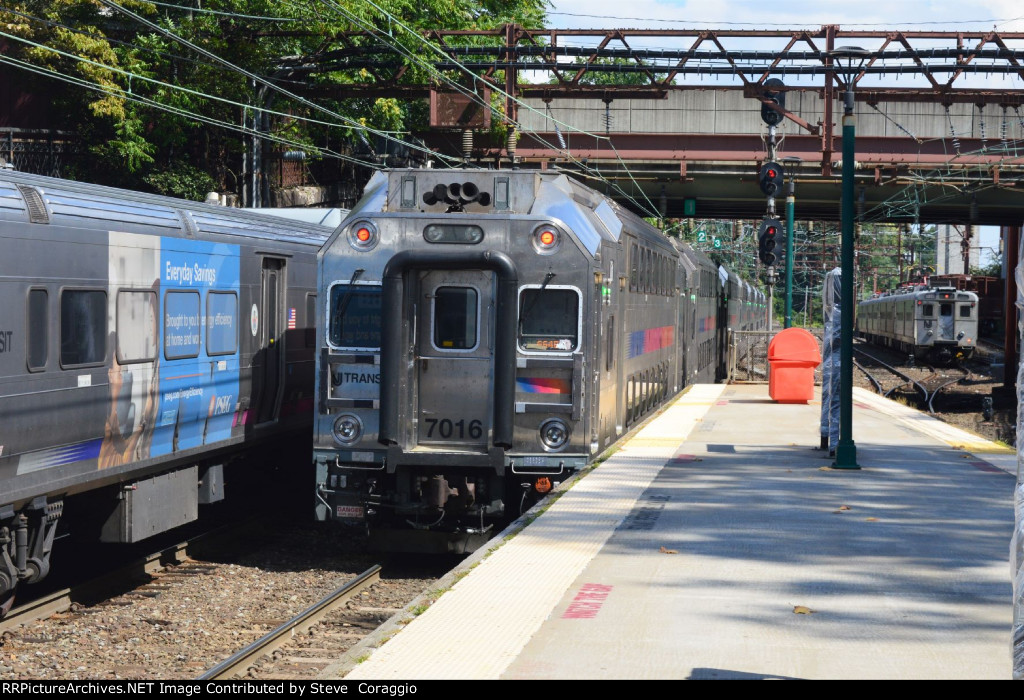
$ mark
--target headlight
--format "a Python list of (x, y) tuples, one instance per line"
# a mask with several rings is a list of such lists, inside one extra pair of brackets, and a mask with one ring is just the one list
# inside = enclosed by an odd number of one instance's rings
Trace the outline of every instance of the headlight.
[(379, 241), (379, 233), (376, 226), (372, 223), (368, 221), (361, 221), (356, 223), (349, 228), (348, 235), (349, 244), (358, 251), (366, 252), (373, 249)]
[(551, 451), (559, 451), (567, 445), (570, 435), (568, 426), (561, 419), (553, 418), (544, 422), (540, 428), (540, 439), (545, 448)]
[(356, 416), (352, 414), (343, 414), (336, 419), (333, 429), (334, 438), (339, 443), (346, 446), (354, 444), (359, 441), (363, 431), (363, 426), (360, 419)]

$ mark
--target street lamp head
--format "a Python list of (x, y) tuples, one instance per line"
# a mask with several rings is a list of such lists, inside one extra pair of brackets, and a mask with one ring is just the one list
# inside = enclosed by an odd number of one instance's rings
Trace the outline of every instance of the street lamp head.
[(846, 85), (844, 105), (847, 114), (851, 114), (854, 106), (853, 93), (855, 76), (860, 70), (865, 60), (870, 56), (871, 52), (861, 47), (849, 46), (842, 46), (827, 52), (829, 56), (837, 67), (837, 71), (842, 77)]

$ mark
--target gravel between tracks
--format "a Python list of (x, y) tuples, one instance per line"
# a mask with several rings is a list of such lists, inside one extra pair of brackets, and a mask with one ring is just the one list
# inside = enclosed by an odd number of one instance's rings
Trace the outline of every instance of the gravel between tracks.
[[(1002, 377), (993, 376), (989, 361), (995, 356), (997, 360), (1001, 360), (1001, 352), (997, 355), (990, 350), (979, 348), (978, 357), (963, 364), (971, 373), (967, 381), (947, 387), (934, 402), (935, 417), (943, 421), (992, 441), (1015, 446), (1017, 407), (1015, 402), (1009, 406), (995, 406), (991, 419), (985, 419), (982, 408), (983, 398), (992, 396), (994, 389), (998, 391), (1003, 385)], [(857, 346), (903, 371), (916, 372), (919, 377), (928, 376), (907, 363), (906, 356), (875, 345), (862, 344), (858, 341)], [(874, 393), (875, 389), (863, 373), (855, 369), (853, 373), (854, 384)], [(957, 370), (938, 367), (936, 372), (953, 380), (960, 374)], [(886, 372), (879, 370), (879, 376), (887, 376)]]
[[(348, 551), (329, 530), (296, 528), (276, 534), (272, 543), (232, 561), (212, 559), (192, 560), (157, 573), (152, 581), (140, 589), (87, 608), (81, 608), (24, 626), (0, 638), (0, 680), (171, 680), (194, 679), (241, 648), (279, 626), (339, 586), (377, 563), (370, 554)], [(382, 610), (401, 609), (426, 590), (441, 572), (437, 564), (390, 575), (385, 564), (380, 581), (359, 602)]]

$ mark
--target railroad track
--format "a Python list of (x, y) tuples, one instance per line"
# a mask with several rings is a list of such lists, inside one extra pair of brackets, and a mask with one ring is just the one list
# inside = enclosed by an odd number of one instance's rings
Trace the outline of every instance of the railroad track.
[(854, 347), (854, 353), (869, 360), (892, 375), (900, 379), (902, 383), (896, 384), (886, 391), (879, 379), (855, 359), (853, 364), (866, 375), (878, 393), (888, 398), (893, 394), (903, 388), (910, 386), (914, 392), (921, 392), (921, 406), (927, 408), (930, 414), (935, 414), (934, 401), (937, 395), (943, 390), (951, 386), (968, 380), (972, 375), (970, 371), (964, 367), (959, 366), (952, 368), (957, 372), (958, 376), (950, 378), (937, 371), (934, 367), (927, 365), (915, 368), (929, 373), (931, 376), (927, 378), (916, 378), (860, 348)]
[[(334, 661), (336, 656), (372, 632), (395, 611), (378, 609), (388, 615), (382, 618), (378, 615), (367, 621), (365, 606), (350, 607), (360, 594), (380, 580), (381, 565), (375, 565), (333, 591), (313, 605), (201, 675), (196, 680), (225, 680), (244, 677), (261, 677), (259, 665), (266, 657), (276, 652), (285, 662), (305, 669), (308, 673), (293, 673), (284, 675), (274, 671), (272, 678), (308, 679), (315, 676), (316, 671)], [(317, 656), (310, 655), (310, 647), (296, 639), (315, 626), (326, 623), (335, 628), (334, 632), (319, 635), (315, 643), (320, 645), (312, 649)], [(354, 623), (357, 618), (367, 624)], [(334, 649), (325, 646), (333, 643)]]
[[(197, 548), (208, 548), (250, 533), (256, 521), (247, 521), (222, 527), (145, 555), (102, 575), (12, 606), (8, 613), (0, 620), (0, 634), (59, 613), (67, 612), (77, 605), (94, 605), (127, 591), (136, 596), (145, 596), (154, 594), (176, 579), (207, 573), (212, 568), (189, 559)], [(162, 574), (169, 566), (174, 568)]]

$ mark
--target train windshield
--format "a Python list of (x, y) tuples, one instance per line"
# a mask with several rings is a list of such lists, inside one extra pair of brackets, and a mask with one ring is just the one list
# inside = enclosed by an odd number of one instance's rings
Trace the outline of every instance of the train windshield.
[(361, 348), (380, 348), (381, 309), (382, 301), (381, 288), (376, 286), (339, 284), (331, 287), (330, 306), (329, 339), (331, 344), (338, 347)]
[(579, 296), (574, 289), (556, 289), (530, 288), (522, 290), (520, 299), (519, 344), (523, 350), (560, 351), (574, 351), (578, 345)]

